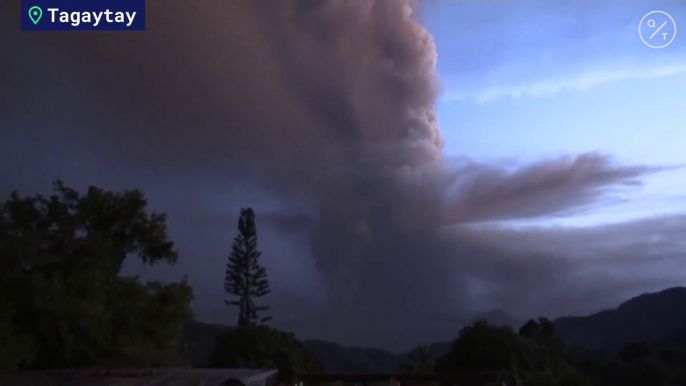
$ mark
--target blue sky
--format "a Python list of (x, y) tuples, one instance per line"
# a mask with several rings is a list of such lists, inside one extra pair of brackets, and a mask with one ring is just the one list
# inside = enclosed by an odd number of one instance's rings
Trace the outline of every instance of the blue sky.
[[(421, 19), (434, 37), (438, 55), (438, 71), (442, 85), (442, 95), (437, 104), (439, 123), (445, 139), (445, 155), (464, 156), (480, 161), (495, 162), (510, 166), (591, 151), (611, 155), (617, 163), (659, 166), (686, 166), (686, 97), (686, 34), (678, 35), (679, 24), (686, 26), (686, 2), (516, 2), (436, 1), (424, 3)], [(663, 214), (686, 211), (686, 169), (677, 169), (650, 175), (644, 179), (645, 186), (614, 192), (610, 203), (570, 217), (537, 219), (534, 224), (586, 225), (610, 223)], [(638, 34), (638, 25), (644, 14), (659, 9), (670, 14), (677, 22), (677, 36), (667, 48), (653, 49), (644, 45)]]

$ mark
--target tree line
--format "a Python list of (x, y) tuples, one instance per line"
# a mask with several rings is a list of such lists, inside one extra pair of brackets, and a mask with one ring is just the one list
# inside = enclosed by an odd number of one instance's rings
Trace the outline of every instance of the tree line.
[[(190, 304), (194, 293), (185, 279), (178, 282), (142, 282), (139, 278), (120, 275), (126, 258), (137, 259), (150, 266), (162, 263), (173, 264), (179, 259), (173, 243), (167, 236), (166, 215), (148, 211), (145, 195), (137, 190), (113, 192), (91, 186), (83, 195), (57, 180), (50, 196), (20, 196), (16, 191), (0, 205), (0, 371), (8, 371), (101, 366), (128, 367), (163, 367), (187, 365), (187, 350), (180, 338), (181, 328), (193, 319)], [(420, 346), (398, 370), (403, 373), (449, 375), (465, 372), (505, 372), (516, 382), (531, 386), (644, 386), (686, 386), (686, 351), (676, 348), (658, 350), (646, 343), (634, 343), (615, 355), (582, 348), (568, 349), (550, 320), (541, 318), (528, 322), (517, 331), (479, 321), (463, 328), (449, 352), (436, 360), (431, 355), (429, 346)], [(269, 327), (269, 307), (263, 300), (271, 292), (266, 269), (261, 264), (257, 237), (256, 214), (252, 208), (242, 208), (238, 217), (237, 232), (227, 259), (224, 288), (227, 294), (226, 305), (239, 310), (235, 325), (217, 338), (210, 366), (229, 368), (277, 368), (285, 375), (322, 374), (326, 368), (307, 346), (292, 334)]]
[[(178, 254), (167, 234), (166, 215), (148, 211), (145, 195), (137, 190), (114, 192), (91, 186), (84, 195), (56, 180), (51, 196), (21, 196), (16, 190), (0, 206), (0, 371), (8, 371), (101, 366), (132, 367), (161, 367), (187, 365), (188, 351), (180, 339), (180, 330), (194, 318), (190, 306), (194, 293), (185, 278), (178, 282), (142, 282), (137, 276), (129, 277), (120, 274), (126, 258), (137, 258), (148, 266), (177, 263)], [(293, 334), (274, 330), (264, 324), (272, 318), (263, 314), (270, 306), (256, 304), (257, 300), (270, 293), (266, 270), (260, 263), (254, 210), (245, 208), (240, 211), (238, 230), (227, 263), (224, 288), (230, 297), (225, 304), (238, 308), (238, 320), (235, 327), (219, 339), (211, 364), (221, 367), (279, 367), (286, 372), (303, 373), (321, 368), (321, 364)]]
[(408, 374), (431, 374), (449, 376), (465, 372), (502, 372), (508, 375), (511, 385), (541, 386), (686, 386), (686, 349), (677, 345), (660, 348), (645, 342), (630, 343), (617, 353), (581, 347), (567, 348), (558, 334), (555, 324), (546, 318), (528, 321), (516, 332), (512, 328), (491, 325), (485, 321), (478, 321), (462, 329), (449, 352), (435, 361), (428, 345), (419, 346), (400, 368), (401, 372)]

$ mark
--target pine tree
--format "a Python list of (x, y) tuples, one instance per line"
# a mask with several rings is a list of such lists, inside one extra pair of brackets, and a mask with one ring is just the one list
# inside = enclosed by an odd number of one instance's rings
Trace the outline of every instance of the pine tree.
[(259, 264), (259, 258), (262, 254), (257, 249), (257, 240), (255, 220), (255, 212), (250, 208), (243, 208), (240, 213), (238, 224), (239, 234), (235, 237), (227, 266), (224, 287), (227, 293), (238, 297), (238, 300), (224, 301), (228, 305), (239, 306), (238, 327), (250, 326), (269, 321), (272, 317), (264, 317), (260, 319), (258, 313), (268, 310), (270, 306), (256, 306), (255, 299), (262, 297), (271, 292), (267, 278), (266, 269)]

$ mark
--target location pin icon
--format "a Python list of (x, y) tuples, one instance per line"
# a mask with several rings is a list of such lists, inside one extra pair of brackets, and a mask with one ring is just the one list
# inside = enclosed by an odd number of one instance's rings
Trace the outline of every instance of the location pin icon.
[(39, 6), (34, 6), (29, 9), (29, 15), (34, 24), (38, 23), (42, 16), (42, 10)]

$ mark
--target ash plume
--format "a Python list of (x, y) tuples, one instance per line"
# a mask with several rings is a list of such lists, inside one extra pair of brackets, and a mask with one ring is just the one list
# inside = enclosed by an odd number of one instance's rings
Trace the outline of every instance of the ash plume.
[[(37, 156), (26, 157), (27, 167), (37, 172), (32, 181), (10, 170), (1, 170), (8, 187), (40, 188), (54, 174), (79, 183), (134, 184), (177, 209), (169, 217), (180, 236), (181, 269), (188, 270), (197, 295), (196, 311), (202, 316), (221, 303), (220, 279), (217, 275), (233, 224), (234, 212), (215, 216), (222, 198), (250, 188), (261, 192), (284, 211), (300, 210), (291, 218), (277, 212), (264, 217), (278, 224), (303, 230), (327, 296), (320, 318), (303, 324), (315, 334), (349, 342), (394, 345), (403, 333), (422, 340), (458, 331), (459, 325), (451, 322), (420, 333), (432, 315), (467, 313), (518, 299), (513, 307), (541, 313), (552, 301), (531, 288), (559, 287), (561, 278), (571, 277), (581, 268), (570, 256), (539, 253), (533, 247), (513, 252), (490, 245), (498, 233), (474, 233), (467, 226), (478, 221), (540, 217), (581, 207), (604, 197), (607, 186), (640, 184), (640, 178), (653, 168), (615, 165), (609, 157), (593, 153), (541, 162), (514, 172), (470, 161), (453, 164), (442, 153), (443, 141), (433, 106), (440, 89), (435, 70), (437, 53), (431, 36), (418, 20), (416, 4), (409, 0), (263, 0), (205, 1), (199, 4), (179, 0), (149, 1), (145, 33), (105, 34), (19, 34), (14, 5), (4, 4), (1, 35), (13, 37), (0, 45), (11, 61), (0, 64), (4, 88), (0, 105), (4, 133), (12, 132), (14, 146), (0, 160), (8, 163), (30, 149)], [(280, 309), (282, 319), (315, 306), (286, 298)], [(215, 239), (201, 236), (208, 227), (225, 227)], [(567, 290), (582, 282), (575, 279), (562, 286)], [(247, 193), (238, 207), (253, 198)], [(554, 296), (575, 296), (560, 290)], [(278, 271), (278, 261), (267, 268)], [(191, 240), (187, 233), (201, 235)], [(43, 106), (37, 116), (33, 108)]]

